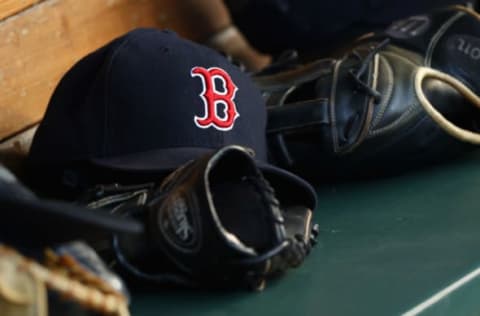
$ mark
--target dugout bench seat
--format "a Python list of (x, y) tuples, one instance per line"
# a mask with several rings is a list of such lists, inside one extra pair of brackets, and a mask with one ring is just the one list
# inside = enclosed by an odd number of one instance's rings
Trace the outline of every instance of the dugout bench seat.
[[(318, 244), (303, 266), (268, 284), (264, 292), (254, 293), (241, 291), (223, 292), (210, 292), (183, 290), (134, 291), (131, 311), (133, 316), (174, 315), (216, 316), (223, 315), (294, 315), (299, 316), (332, 315), (480, 315), (480, 164), (480, 153), (476, 152), (452, 163), (436, 166), (394, 177), (364, 181), (325, 182), (317, 186), (319, 204), (314, 216), (321, 228)], [(36, 126), (42, 117), (49, 97), (62, 74), (82, 56), (132, 28), (141, 26), (168, 27), (188, 38), (188, 31), (176, 17), (173, 7), (174, 0), (2, 0), (0, 6), (0, 160), (21, 176), (21, 162), (27, 151)]]

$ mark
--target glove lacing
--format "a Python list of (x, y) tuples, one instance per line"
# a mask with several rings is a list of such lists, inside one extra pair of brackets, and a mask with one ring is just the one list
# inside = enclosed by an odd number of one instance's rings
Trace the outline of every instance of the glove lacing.
[(381, 95), (380, 92), (372, 88), (367, 84), (361, 78), (367, 70), (371, 62), (375, 55), (390, 43), (390, 39), (386, 38), (381, 42), (370, 50), (366, 57), (362, 59), (362, 58), (356, 49), (351, 53), (361, 61), (360, 67), (358, 69), (350, 69), (349, 73), (353, 79), (354, 79), (358, 86), (360, 88), (373, 97), (376, 103), (379, 103), (381, 99)]

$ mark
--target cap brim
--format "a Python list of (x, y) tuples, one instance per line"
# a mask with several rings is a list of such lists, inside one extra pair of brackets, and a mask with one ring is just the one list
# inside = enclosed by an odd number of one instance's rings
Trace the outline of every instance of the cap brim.
[[(102, 158), (92, 159), (91, 162), (95, 165), (113, 170), (132, 172), (146, 173), (150, 172), (157, 173), (163, 173), (172, 171), (188, 161), (196, 159), (205, 154), (212, 153), (215, 149), (188, 147), (165, 149), (120, 156), (113, 158)], [(266, 162), (256, 160), (256, 164), (275, 189), (278, 199), (282, 202), (293, 204), (305, 205), (314, 211), (316, 205), (316, 193), (310, 184), (301, 178), (286, 170), (274, 166)]]
[(98, 240), (106, 238), (112, 233), (141, 234), (144, 230), (143, 224), (135, 220), (124, 218), (98, 210), (92, 210), (65, 202), (38, 199), (33, 197), (26, 199), (15, 196), (5, 196), (1, 195), (0, 202), (2, 209), (0, 228), (0, 241), (19, 247), (45, 247), (53, 244), (76, 240)]

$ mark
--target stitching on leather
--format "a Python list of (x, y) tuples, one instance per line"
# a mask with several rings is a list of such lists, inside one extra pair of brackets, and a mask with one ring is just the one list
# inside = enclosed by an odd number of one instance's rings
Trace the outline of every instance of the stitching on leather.
[(412, 103), (408, 108), (399, 118), (389, 125), (385, 127), (372, 132), (371, 137), (377, 136), (388, 133), (391, 129), (397, 128), (408, 122), (409, 119), (416, 114), (421, 112), (417, 103)]
[(335, 104), (335, 98), (337, 87), (338, 78), (338, 74), (340, 66), (344, 61), (343, 59), (341, 60), (335, 64), (332, 81), (332, 87), (330, 100), (330, 104), (329, 109), (330, 107), (329, 115), (331, 123), (332, 137), (333, 148), (335, 153), (339, 152), (340, 147), (338, 143), (338, 132), (336, 127)]
[(457, 14), (447, 20), (434, 35), (428, 46), (424, 62), (424, 66), (425, 65), (430, 67), (433, 55), (433, 53), (440, 39), (451, 26), (455, 22), (466, 14), (465, 12), (458, 12)]
[(384, 65), (386, 72), (387, 80), (388, 82), (386, 91), (383, 95), (381, 104), (377, 106), (380, 108), (376, 116), (372, 122), (372, 127), (375, 127), (381, 120), (392, 98), (392, 94), (394, 83), (394, 72), (391, 66), (385, 57), (380, 55), (380, 60), (382, 68)]
[[(364, 111), (361, 119), (362, 123), (362, 127), (358, 136), (354, 143), (343, 147), (347, 149), (343, 150), (342, 154), (350, 153), (361, 144), (364, 140), (368, 138), (369, 134), (369, 130), (373, 117), (373, 105), (374, 99), (370, 96), (365, 102), (366, 111)], [(370, 79), (368, 84), (372, 86), (372, 88), (376, 90), (378, 86), (379, 61), (379, 54), (375, 54), (373, 61), (369, 66)]]
[[(371, 131), (368, 138), (372, 138), (372, 137), (387, 133), (392, 129), (397, 128), (408, 122), (408, 119), (414, 115), (421, 112), (421, 110), (418, 103), (412, 103), (402, 115), (397, 119), (388, 125), (379, 129)], [(414, 90), (414, 86), (416, 71), (413, 71), (410, 75), (410, 79), (411, 84), (408, 91), (406, 91), (405, 95), (409, 95)], [(393, 55), (393, 57), (399, 58), (404, 60), (416, 67), (419, 66), (403, 56), (397, 54), (393, 52), (384, 52), (385, 55)], [(416, 99), (418, 100), (418, 97), (415, 92)]]

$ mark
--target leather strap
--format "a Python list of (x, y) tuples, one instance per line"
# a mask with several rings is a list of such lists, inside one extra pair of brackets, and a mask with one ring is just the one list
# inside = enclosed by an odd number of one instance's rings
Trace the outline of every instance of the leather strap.
[(293, 103), (286, 106), (275, 106), (267, 108), (268, 114), (267, 134), (273, 134), (321, 125), (329, 126), (330, 122), (328, 111), (328, 99), (322, 99), (324, 98), (297, 103)]

